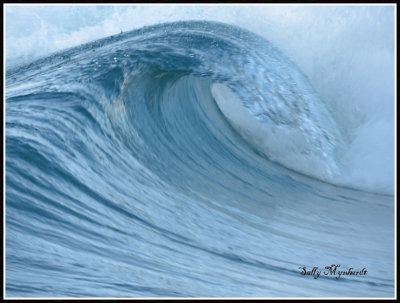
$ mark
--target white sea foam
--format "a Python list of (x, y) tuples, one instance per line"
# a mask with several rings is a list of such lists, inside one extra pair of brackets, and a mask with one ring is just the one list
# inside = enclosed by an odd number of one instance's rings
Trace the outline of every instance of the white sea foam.
[(173, 5), (163, 6), (72, 6), (68, 5), (52, 6), (17, 6), (7, 5), (6, 10), (6, 66), (11, 67), (59, 50), (111, 35), (153, 24), (181, 20), (213, 20), (237, 25), (250, 30), (266, 38), (288, 55), (306, 74), (337, 122), (348, 144), (348, 149), (340, 156), (343, 173), (342, 182), (347, 185), (372, 191), (392, 194), (394, 185), (394, 18), (395, 6), (234, 6), (204, 5), (182, 6)]

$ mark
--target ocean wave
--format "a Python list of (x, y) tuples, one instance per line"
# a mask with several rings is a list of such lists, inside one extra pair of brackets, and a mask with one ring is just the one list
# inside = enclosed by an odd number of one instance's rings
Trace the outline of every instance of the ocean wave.
[[(219, 22), (187, 21), (155, 25), (112, 36), (57, 53), (25, 65), (9, 68), (6, 75), (7, 257), (7, 291), (13, 295), (96, 296), (238, 296), (311, 295), (381, 296), (392, 293), (393, 257), (393, 222), (387, 219), (393, 210), (392, 197), (372, 194), (329, 184), (358, 187), (343, 175), (347, 144), (340, 126), (299, 68), (270, 42), (246, 30)], [(346, 265), (374, 264), (371, 276), (361, 280), (349, 278), (342, 284), (324, 278), (318, 288), (298, 274), (298, 266), (329, 263), (338, 258)], [(381, 229), (365, 228), (365, 219), (373, 216)], [(314, 230), (315, 220), (324, 221), (324, 228)], [(22, 276), (21, 267), (30, 269), (30, 275)], [(293, 287), (290, 292), (283, 286), (289, 280)], [(55, 273), (53, 281), (48, 280), (50, 270)], [(360, 210), (356, 219), (351, 215)], [(81, 283), (70, 283), (77, 278)]]

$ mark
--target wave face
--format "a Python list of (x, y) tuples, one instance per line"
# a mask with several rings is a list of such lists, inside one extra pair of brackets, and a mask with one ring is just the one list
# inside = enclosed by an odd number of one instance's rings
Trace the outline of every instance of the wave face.
[[(7, 71), (6, 94), (6, 237), (7, 257), (6, 286), (7, 296), (96, 297), (201, 297), (372, 296), (377, 297), (394, 296), (393, 246), (393, 197), (374, 194), (337, 186), (319, 180), (350, 186), (341, 180), (341, 161), (345, 140), (335, 120), (296, 65), (269, 42), (252, 33), (234, 26), (212, 22), (193, 21), (162, 24), (116, 35), (71, 49)], [(366, 277), (319, 278), (301, 276), (299, 267), (322, 267), (336, 263), (343, 268), (368, 268)]]

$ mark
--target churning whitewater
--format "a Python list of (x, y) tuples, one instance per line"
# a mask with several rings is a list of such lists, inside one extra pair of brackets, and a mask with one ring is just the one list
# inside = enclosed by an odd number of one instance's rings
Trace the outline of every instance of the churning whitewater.
[[(235, 26), (217, 22), (185, 21), (145, 27), (72, 48), (21, 66), (8, 68), (6, 77), (6, 293), (12, 297), (334, 297), (386, 297), (394, 294), (393, 241), (393, 196), (361, 191), (345, 177), (347, 144), (340, 127), (306, 77), (290, 59), (264, 38)], [(302, 274), (301, 268), (323, 267), (338, 263), (342, 269), (368, 270), (365, 276), (322, 276), (317, 279)]]

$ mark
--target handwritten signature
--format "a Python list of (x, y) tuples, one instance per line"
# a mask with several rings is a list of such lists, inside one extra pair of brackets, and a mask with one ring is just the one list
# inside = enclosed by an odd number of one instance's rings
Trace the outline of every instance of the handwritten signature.
[(318, 268), (320, 267), (314, 267), (308, 270), (306, 266), (300, 267), (298, 268), (301, 270), (300, 274), (306, 276), (314, 276), (314, 279), (318, 279), (321, 275), (330, 276), (335, 276), (337, 280), (338, 279), (342, 276), (348, 275), (351, 276), (366, 276), (367, 274), (367, 270), (368, 269), (364, 268), (358, 271), (351, 267), (346, 270), (340, 270), (338, 269), (342, 266), (339, 264), (333, 264), (329, 266), (325, 266), (324, 270)]

